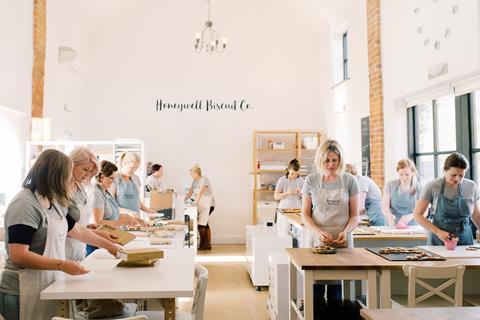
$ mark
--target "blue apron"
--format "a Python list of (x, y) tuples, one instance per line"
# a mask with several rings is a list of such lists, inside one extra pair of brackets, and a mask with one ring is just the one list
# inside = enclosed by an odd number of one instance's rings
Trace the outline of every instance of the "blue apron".
[(365, 209), (367, 214), (369, 218), (369, 224), (372, 226), (384, 226), (385, 224), (385, 217), (382, 212), (381, 200), (375, 199), (366, 199), (365, 202)]
[[(397, 188), (391, 193), (390, 206), (391, 211), (395, 218), (395, 225), (399, 222), (400, 218), (406, 215), (413, 213), (415, 207), (415, 203), (417, 198), (417, 193), (414, 194), (401, 192), (400, 187), (400, 183)], [(408, 225), (417, 225), (417, 223), (412, 219)]]
[(140, 198), (139, 191), (132, 178), (132, 177), (126, 182), (120, 174), (116, 178), (116, 199), (120, 207), (129, 209), (136, 212), (140, 212)]
[[(459, 240), (457, 245), (473, 245), (473, 235), (469, 220), (470, 216), (470, 210), (465, 199), (462, 195), (460, 183), (458, 186), (458, 196), (453, 199), (449, 199), (444, 196), (445, 182), (443, 180), (441, 187), (440, 193), (438, 197), (437, 206), (435, 213), (433, 216), (432, 223), (439, 228), (450, 233), (453, 233)], [(431, 233), (429, 237), (429, 241), (431, 245), (444, 245), (443, 240), (439, 239), (435, 234)]]

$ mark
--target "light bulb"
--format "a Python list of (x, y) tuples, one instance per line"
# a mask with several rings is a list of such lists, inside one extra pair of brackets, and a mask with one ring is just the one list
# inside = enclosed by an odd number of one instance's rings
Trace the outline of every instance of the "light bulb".
[(201, 34), (199, 33), (195, 33), (195, 38), (198, 40), (200, 40), (201, 36)]
[(228, 45), (228, 39), (226, 38), (222, 38), (222, 44), (226, 45), (227, 43)]

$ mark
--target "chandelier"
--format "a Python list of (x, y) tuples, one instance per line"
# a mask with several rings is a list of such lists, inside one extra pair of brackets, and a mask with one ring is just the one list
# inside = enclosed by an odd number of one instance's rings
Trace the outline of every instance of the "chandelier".
[(213, 29), (213, 23), (211, 19), (211, 5), (209, 0), (208, 3), (209, 7), (208, 12), (208, 19), (205, 23), (205, 27), (201, 33), (195, 33), (195, 45), (194, 47), (196, 52), (201, 52), (205, 47), (205, 51), (210, 54), (214, 52), (222, 53), (226, 48), (228, 41), (229, 40), (225, 38), (221, 38), (219, 34)]

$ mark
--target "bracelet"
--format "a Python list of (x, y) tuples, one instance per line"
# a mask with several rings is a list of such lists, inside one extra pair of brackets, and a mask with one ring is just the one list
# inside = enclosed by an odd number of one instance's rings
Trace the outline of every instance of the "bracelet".
[(56, 264), (56, 270), (61, 270), (62, 264), (63, 266), (63, 261), (61, 260), (59, 260)]

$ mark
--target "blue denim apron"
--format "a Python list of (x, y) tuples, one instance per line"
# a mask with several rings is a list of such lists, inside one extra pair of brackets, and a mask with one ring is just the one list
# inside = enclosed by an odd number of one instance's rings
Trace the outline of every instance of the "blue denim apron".
[(115, 178), (116, 188), (117, 188), (116, 193), (116, 199), (119, 206), (136, 212), (140, 212), (140, 196), (139, 191), (131, 176), (129, 180), (125, 181), (120, 174)]
[[(453, 233), (459, 240), (457, 245), (473, 245), (473, 237), (469, 219), (470, 217), (470, 210), (464, 197), (462, 196), (461, 185), (458, 185), (458, 196), (453, 199), (449, 199), (444, 196), (445, 182), (443, 180), (441, 187), (440, 193), (438, 197), (437, 206), (435, 213), (433, 216), (432, 223), (439, 228), (450, 233)], [(433, 232), (429, 237), (429, 241), (431, 245), (443, 245), (443, 240), (439, 239)]]
[[(390, 208), (392, 213), (395, 217), (395, 225), (399, 222), (400, 218), (406, 215), (413, 213), (414, 208), (417, 197), (417, 194), (411, 194), (410, 192), (406, 193), (401, 192), (400, 185), (391, 193)], [(417, 223), (412, 219), (408, 225), (417, 225)]]
[(369, 218), (370, 224), (372, 226), (385, 226), (386, 222), (385, 221), (385, 217), (382, 212), (381, 201), (382, 200), (374, 199), (366, 199), (365, 202), (365, 209), (367, 214)]

